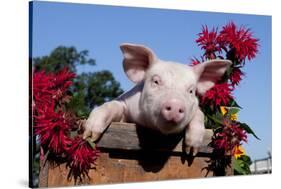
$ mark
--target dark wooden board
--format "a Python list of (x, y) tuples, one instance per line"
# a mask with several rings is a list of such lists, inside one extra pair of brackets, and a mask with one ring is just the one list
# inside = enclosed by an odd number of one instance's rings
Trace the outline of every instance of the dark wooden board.
[[(163, 151), (170, 152), (181, 153), (183, 148), (183, 140), (184, 132), (176, 135), (164, 135), (156, 131), (146, 128), (141, 127), (131, 123), (127, 123), (113, 122), (109, 127), (98, 142), (97, 144), (100, 149), (103, 150), (121, 149), (124, 150), (136, 150)], [(213, 132), (210, 130), (206, 130), (202, 147), (200, 148), (199, 152), (206, 154), (211, 153), (212, 149), (207, 145), (210, 143)]]

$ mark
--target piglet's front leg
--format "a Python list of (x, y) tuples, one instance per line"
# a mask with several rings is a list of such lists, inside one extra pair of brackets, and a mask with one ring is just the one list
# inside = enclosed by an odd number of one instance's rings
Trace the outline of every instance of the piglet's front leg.
[(106, 129), (112, 122), (117, 122), (121, 121), (124, 117), (125, 109), (125, 104), (121, 101), (114, 100), (109, 102), (108, 102), (94, 109), (90, 114), (90, 115), (85, 124), (85, 130), (83, 134), (83, 138), (85, 139), (89, 137), (90, 137), (92, 141), (95, 141), (99, 139), (102, 134)]
[(191, 152), (194, 157), (197, 154), (199, 149), (203, 142), (204, 135), (205, 135), (204, 116), (203, 112), (198, 108), (193, 118), (189, 124), (186, 130), (185, 139), (185, 149), (186, 153), (190, 154)]

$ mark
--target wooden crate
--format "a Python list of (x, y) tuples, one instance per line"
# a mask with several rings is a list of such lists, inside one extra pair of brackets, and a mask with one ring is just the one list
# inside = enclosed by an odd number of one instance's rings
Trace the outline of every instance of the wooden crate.
[[(91, 170), (89, 174), (91, 178), (90, 180), (86, 180), (78, 184), (100, 184), (119, 183), (132, 182), (151, 181), (175, 179), (200, 178), (213, 176), (215, 173), (206, 169), (208, 165), (207, 161), (210, 160), (212, 149), (207, 146), (211, 140), (212, 134), (212, 130), (207, 130), (204, 139), (204, 145), (201, 147), (197, 156), (193, 157), (182, 152), (183, 146), (182, 142), (184, 133), (176, 135), (165, 136), (154, 131), (140, 127), (136, 127), (135, 124), (123, 123), (112, 123), (112, 124), (103, 135), (101, 139), (98, 143), (99, 150), (101, 151), (100, 156), (97, 161), (97, 165), (95, 170)], [(40, 187), (69, 186), (74, 185), (74, 181), (67, 180), (68, 168), (67, 170), (64, 163), (57, 167), (52, 167), (47, 164), (40, 175)], [(233, 170), (229, 167), (226, 171), (226, 175), (232, 175)]]

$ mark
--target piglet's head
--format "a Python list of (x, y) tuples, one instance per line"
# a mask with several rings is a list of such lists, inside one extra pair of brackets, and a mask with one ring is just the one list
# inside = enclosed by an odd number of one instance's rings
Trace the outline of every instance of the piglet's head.
[(141, 45), (131, 44), (122, 44), (121, 49), (124, 55), (123, 66), (125, 72), (129, 79), (135, 83), (142, 86), (141, 95), (139, 105), (140, 111), (144, 119), (144, 124), (149, 124), (162, 132), (162, 133), (167, 134), (179, 132), (185, 128), (192, 119), (198, 107), (198, 100), (195, 94), (196, 92), (202, 95), (208, 90), (213, 87), (216, 82), (223, 76), (228, 67), (232, 63), (228, 60), (212, 60), (196, 65), (192, 67), (187, 65), (169, 61), (160, 60), (151, 49)]

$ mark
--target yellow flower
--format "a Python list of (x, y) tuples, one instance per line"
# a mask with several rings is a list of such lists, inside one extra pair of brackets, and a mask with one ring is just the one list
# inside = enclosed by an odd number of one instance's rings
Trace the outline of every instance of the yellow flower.
[[(224, 106), (220, 106), (220, 108), (222, 115), (225, 115), (228, 111), (228, 107)], [(232, 114), (230, 117), (231, 120), (236, 121), (238, 118), (237, 112), (236, 114)]]
[(230, 119), (234, 121), (236, 121), (238, 118), (237, 114), (232, 114)]
[(222, 115), (225, 115), (227, 112), (226, 107), (224, 106), (220, 106), (220, 108)]
[(239, 146), (235, 146), (234, 149), (234, 155), (235, 159), (237, 159), (241, 157), (243, 155), (245, 155), (245, 150), (240, 144)]

